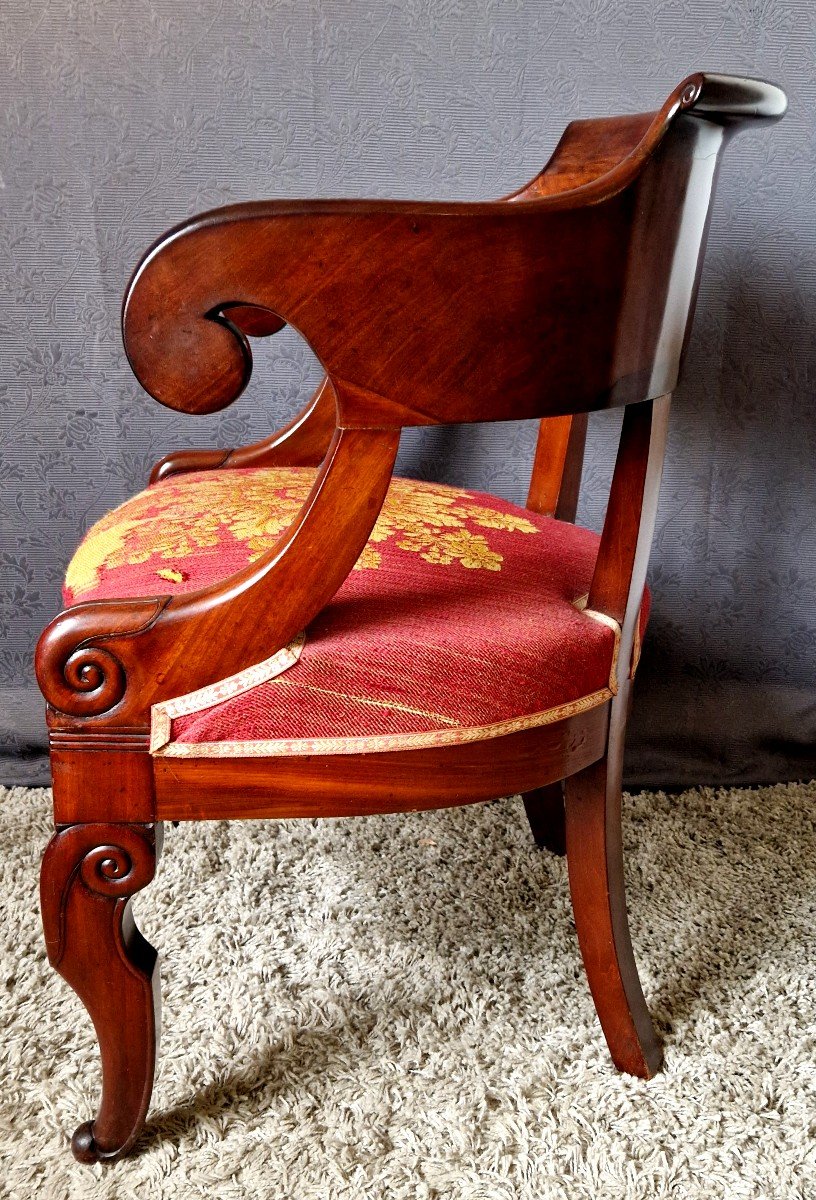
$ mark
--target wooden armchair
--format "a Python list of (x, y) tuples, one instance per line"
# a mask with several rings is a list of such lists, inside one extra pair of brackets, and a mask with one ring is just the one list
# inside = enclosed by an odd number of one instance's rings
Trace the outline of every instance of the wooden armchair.
[[(87, 534), (67, 572), (65, 609), (45, 630), (37, 651), (37, 674), (48, 708), (56, 830), (42, 862), (42, 912), (50, 961), (81, 997), (93, 1020), (101, 1049), (103, 1084), (99, 1115), (74, 1133), (72, 1148), (81, 1161), (112, 1160), (128, 1152), (142, 1127), (151, 1094), (156, 1042), (157, 956), (133, 925), (128, 899), (154, 877), (162, 821), (365, 814), (463, 804), (521, 792), (537, 842), (566, 854), (578, 939), (600, 1021), (616, 1066), (643, 1078), (658, 1070), (662, 1054), (640, 989), (628, 931), (621, 858), (620, 795), (626, 718), (648, 603), (644, 588), (672, 393), (689, 333), (717, 169), (727, 136), (751, 120), (777, 120), (787, 107), (782, 91), (764, 82), (696, 73), (677, 86), (658, 113), (572, 123), (540, 175), (505, 201), (472, 204), (339, 201), (246, 203), (211, 212), (175, 228), (147, 252), (126, 292), (124, 342), (137, 379), (161, 403), (195, 414), (219, 410), (239, 396), (251, 373), (249, 338), (295, 326), (320, 358), (326, 377), (304, 412), (280, 434), (241, 450), (173, 453), (155, 467), (149, 489), (105, 517)], [(527, 510), (478, 493), (391, 477), (402, 427), (521, 418), (541, 420)], [(587, 413), (627, 405), (602, 537), (574, 526)]]

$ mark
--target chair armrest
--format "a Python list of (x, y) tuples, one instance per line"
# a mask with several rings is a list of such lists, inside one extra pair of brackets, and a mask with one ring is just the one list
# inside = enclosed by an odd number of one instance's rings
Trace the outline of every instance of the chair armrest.
[(650, 113), (627, 116), (577, 120), (570, 123), (556, 146), (550, 159), (532, 180), (504, 198), (505, 202), (522, 202), (579, 188), (601, 178), (617, 167), (639, 144), (647, 133), (657, 114)]
[[(609, 363), (609, 347), (595, 334), (609, 334), (620, 292), (597, 284), (607, 274), (620, 286), (632, 216), (615, 199), (636, 177), (682, 105), (682, 84), (643, 131), (644, 119), (624, 120), (617, 148), (623, 158), (600, 178), (546, 195), (541, 180), (525, 189), (526, 203), (440, 204), (373, 201), (270, 202), (235, 205), (188, 221), (165, 236), (146, 254), (127, 290), (123, 314), (124, 342), (133, 370), (147, 391), (165, 405), (190, 412), (213, 412), (231, 403), (246, 386), (253, 357), (245, 333), (229, 316), (234, 310), (259, 309), (299, 330), (326, 367), (337, 393), (340, 424), (384, 426), (545, 416), (594, 406), (612, 382), (606, 370), (587, 382), (585, 364)], [(635, 134), (643, 134), (634, 151), (628, 149)]]
[(243, 467), (318, 466), (324, 459), (336, 427), (336, 403), (333, 388), (325, 376), (306, 406), (290, 423), (267, 438), (247, 446), (226, 450), (186, 450), (174, 451), (157, 462), (151, 473), (149, 481), (151, 485), (177, 474), (202, 470)]
[[(324, 457), (336, 424), (336, 400), (328, 380), (325, 376), (308, 403), (289, 425), (256, 443), (231, 450), (182, 450), (172, 452), (155, 464), (150, 476), (150, 485), (173, 475), (201, 470), (246, 467), (318, 465)], [(654, 112), (631, 116), (575, 121), (569, 125), (546, 165), (530, 182), (503, 198), (503, 202), (524, 201), (582, 186), (610, 171), (637, 146), (655, 117)], [(242, 333), (253, 337), (270, 336), (285, 326), (283, 320), (264, 309), (233, 305), (223, 313)]]
[(177, 596), (88, 602), (62, 612), (45, 630), (36, 649), (37, 682), (50, 706), (49, 723), (52, 729), (147, 731), (151, 704), (217, 681), (269, 657), (305, 628), (341, 585), (365, 546), (388, 490), (399, 438), (395, 431), (338, 430), (312, 489), (298, 516), (268, 553), (239, 572), (210, 587)]
[[(187, 222), (162, 239), (141, 262), (126, 294), (122, 331), (133, 369), (147, 390), (164, 404), (190, 412), (214, 412), (235, 400), (252, 371), (249, 343), (230, 314), (268, 332), (285, 322), (299, 330), (319, 356), (336, 395), (336, 431), (309, 498), (293, 524), (266, 556), (215, 586), (187, 595), (82, 604), (61, 614), (46, 630), (37, 649), (38, 681), (51, 707), (50, 724), (64, 730), (145, 731), (152, 703), (204, 685), (268, 657), (298, 633), (328, 601), (351, 570), (373, 528), (390, 480), (402, 425), (558, 416), (664, 396), (675, 384), (694, 301), (718, 159), (726, 134), (748, 119), (775, 120), (784, 113), (785, 96), (770, 84), (695, 74), (677, 88), (618, 165), (576, 186), (513, 203), (445, 204), (336, 201), (236, 205)], [(668, 402), (659, 400), (624, 421), (625, 436), (589, 603), (623, 621), (625, 650), (639, 602)], [(309, 422), (295, 422), (290, 435), (294, 445)], [(328, 400), (316, 406), (327, 421)]]
[[(234, 307), (262, 309), (299, 330), (325, 367), (337, 397), (339, 426), (372, 428), (554, 416), (655, 397), (674, 389), (690, 318), (717, 163), (726, 135), (747, 118), (774, 119), (784, 107), (783, 94), (768, 84), (696, 74), (678, 86), (648, 125), (642, 116), (615, 124), (617, 165), (596, 154), (585, 175), (566, 177), (579, 185), (541, 193), (559, 174), (555, 166), (524, 201), (460, 205), (375, 201), (260, 202), (222, 209), (180, 225), (146, 255), (127, 291), (123, 323), (126, 348), (136, 375), (157, 400), (186, 412), (213, 412), (231, 403), (250, 379), (252, 356), (246, 336), (228, 317)], [(599, 125), (590, 125), (568, 137), (600, 146)], [(554, 160), (566, 164), (570, 155), (565, 148)]]

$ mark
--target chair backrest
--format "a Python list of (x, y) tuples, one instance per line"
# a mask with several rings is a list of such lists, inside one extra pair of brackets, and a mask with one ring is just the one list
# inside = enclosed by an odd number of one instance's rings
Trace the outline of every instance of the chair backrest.
[(228, 315), (231, 307), (264, 309), (300, 330), (324, 365), (337, 393), (339, 426), (379, 427), (538, 417), (591, 410), (661, 395), (674, 389), (690, 324), (720, 152), (728, 135), (748, 119), (775, 120), (785, 111), (784, 93), (767, 83), (699, 73), (679, 85), (656, 115), (571, 125), (548, 169), (509, 203), (445, 204), (344, 201), (241, 204), (194, 219), (172, 231), (145, 256), (128, 289), (124, 312), (124, 340), (134, 370), (145, 388), (164, 404), (190, 411), (213, 411), (231, 402), (250, 378), (251, 356), (246, 339)]
[[(237, 398), (252, 372), (247, 333), (268, 334), (288, 323), (300, 330), (325, 366), (336, 405), (336, 428), (309, 497), (292, 525), (263, 557), (223, 581), (189, 594), (90, 602), (66, 610), (45, 630), (37, 651), (38, 679), (47, 699), (52, 738), (128, 736), (143, 744), (151, 704), (207, 684), (266, 658), (306, 627), (343, 582), (365, 545), (387, 492), (402, 426), (537, 417), (547, 419), (537, 463), (557, 444), (556, 471), (542, 469), (530, 506), (572, 517), (586, 412), (628, 403), (601, 544), (588, 603), (621, 624), (620, 661), (634, 664), (636, 628), (657, 502), (669, 404), (688, 335), (720, 153), (727, 135), (747, 119), (773, 120), (785, 113), (785, 94), (768, 83), (696, 74), (677, 87), (658, 114), (572, 124), (545, 170), (515, 196), (489, 204), (422, 204), (348, 201), (242, 204), (180, 225), (146, 254), (127, 291), (123, 321), (126, 350), (142, 386), (165, 405), (194, 413), (218, 410)], [(315, 402), (322, 443), (328, 389)]]

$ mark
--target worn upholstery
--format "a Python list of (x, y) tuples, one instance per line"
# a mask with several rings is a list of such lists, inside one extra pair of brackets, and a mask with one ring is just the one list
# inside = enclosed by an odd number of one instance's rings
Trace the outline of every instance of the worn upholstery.
[[(299, 639), (267, 661), (188, 697), (154, 706), (153, 750), (160, 754), (237, 756), (394, 749), (469, 741), (550, 722), (605, 702), (616, 688), (618, 629), (611, 619), (584, 611), (600, 538), (592, 532), (527, 511), (493, 496), (395, 477), (368, 544), (340, 590)], [(128, 596), (184, 593), (215, 583), (263, 555), (291, 522), (309, 492), (315, 472), (308, 467), (191, 472), (155, 485), (105, 516), (87, 534), (66, 572), (65, 602)]]

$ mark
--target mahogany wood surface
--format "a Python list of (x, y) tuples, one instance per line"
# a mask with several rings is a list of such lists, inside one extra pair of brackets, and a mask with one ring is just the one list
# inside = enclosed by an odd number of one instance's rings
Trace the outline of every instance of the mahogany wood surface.
[(526, 505), (527, 509), (574, 523), (576, 516), (588, 423), (587, 413), (546, 419), (540, 422), (531, 481)]
[(50, 748), (55, 824), (63, 825), (100, 820), (100, 814), (104, 814), (106, 820), (119, 823), (124, 822), (148, 823), (155, 821), (155, 796), (153, 760), (148, 752), (148, 740), (141, 734), (125, 734), (111, 737), (106, 743), (101, 737), (90, 740), (79, 735), (63, 735), (56, 731), (51, 735)]
[(324, 460), (335, 432), (336, 424), (336, 401), (330, 381), (324, 377), (308, 404), (287, 426), (265, 439), (244, 447), (228, 450), (196, 450), (176, 451), (166, 456), (155, 465), (150, 477), (151, 484), (181, 473), (211, 469), (288, 466), (318, 466)]
[[(622, 1071), (644, 1078), (651, 1078), (662, 1064), (662, 1050), (642, 993), (629, 932), (624, 883), (621, 835), (621, 793), (623, 737), (622, 727), (614, 736), (611, 732), (609, 756), (565, 780), (566, 836), (566, 855), (574, 919), (583, 961), (598, 1016), (615, 1065)], [(616, 708), (625, 707), (626, 697), (620, 696)], [(626, 719), (613, 715), (616, 728)]]
[[(172, 452), (155, 465), (150, 477), (151, 484), (178, 473), (226, 467), (318, 465), (325, 455), (335, 427), (336, 401), (328, 377), (324, 377), (307, 406), (283, 429), (252, 445), (230, 450), (185, 450)], [(527, 200), (579, 187), (611, 170), (637, 146), (655, 117), (651, 112), (627, 118), (605, 118), (571, 122), (546, 165), (531, 182), (504, 198), (505, 202)], [(542, 419), (528, 505), (531, 510), (556, 516), (560, 483), (566, 454), (568, 483), (559, 518), (574, 519), (566, 514), (574, 490), (577, 501), (576, 465), (579, 479), (586, 433), (585, 415)], [(233, 324), (246, 336), (261, 337), (277, 333), (285, 324), (281, 318), (263, 308), (234, 305), (223, 310)], [(550, 501), (547, 486), (552, 487), (557, 473), (555, 500)], [(564, 450), (559, 451), (560, 429), (566, 430)], [(568, 454), (566, 435), (570, 435)]]
[[(578, 937), (596, 1007), (615, 1063), (635, 1075), (652, 1075), (661, 1055), (637, 977), (626, 915), (620, 830), (620, 789), (635, 640), (665, 447), (669, 402), (688, 342), (720, 154), (728, 136), (743, 123), (778, 119), (785, 111), (784, 93), (761, 81), (698, 73), (681, 82), (657, 113), (573, 123), (536, 179), (502, 201), (474, 204), (371, 201), (279, 201), (234, 205), (185, 222), (149, 249), (126, 291), (123, 325), (126, 350), (139, 381), (160, 402), (191, 413), (215, 411), (234, 401), (251, 376), (250, 337), (269, 336), (288, 323), (305, 337), (327, 374), (304, 411), (287, 428), (247, 448), (172, 453), (154, 468), (153, 483), (183, 471), (229, 467), (321, 464), (311, 492), (296, 519), (271, 550), (245, 569), (195, 593), (79, 603), (55, 617), (37, 649), (37, 676), (48, 705), (57, 831), (42, 861), (42, 909), (50, 960), (81, 997), (95, 1022), (103, 1063), (103, 1098), (97, 1118), (74, 1135), (74, 1152), (86, 1161), (111, 1160), (131, 1148), (147, 1112), (155, 1053), (155, 955), (132, 925), (127, 900), (153, 877), (156, 820), (345, 815), (463, 804), (521, 790), (536, 840), (559, 850), (564, 837)], [(269, 657), (308, 625), (340, 587), (366, 544), (387, 491), (403, 426), (531, 418), (541, 420), (528, 507), (574, 521), (589, 411), (628, 404), (588, 605), (620, 623), (616, 697), (578, 718), (484, 742), (396, 753), (261, 759), (178, 758), (148, 754), (150, 705), (212, 683)]]
[(725, 136), (741, 120), (779, 117), (784, 110), (784, 95), (772, 86), (701, 74), (690, 77), (675, 89), (637, 144), (617, 165), (577, 188), (510, 203), (436, 203), (353, 201), (258, 202), (221, 209), (178, 226), (145, 256), (127, 291), (123, 320), (126, 349), (139, 381), (161, 402), (186, 411), (212, 412), (230, 403), (244, 387), (252, 369), (247, 339), (222, 313), (231, 304), (267, 309), (303, 333), (336, 387), (340, 424), (363, 427), (536, 417), (589, 410), (671, 391), (675, 383), (704, 239), (696, 214), (704, 221)]
[(659, 1069), (663, 1054), (642, 994), (629, 933), (624, 883), (621, 826), (621, 793), (625, 736), (631, 692), (631, 664), (635, 632), (639, 619), (656, 514), (666, 442), (670, 397), (628, 408), (625, 413), (601, 544), (587, 606), (599, 603), (622, 624), (618, 665), (618, 692), (611, 703), (607, 753), (590, 767), (565, 779), (566, 852), (574, 917), (582, 955), (595, 1005), (613, 1060), (620, 1069), (647, 1079)]
[[(172, 452), (155, 465), (150, 477), (151, 484), (178, 473), (227, 467), (318, 465), (326, 454), (336, 423), (336, 399), (326, 376), (307, 405), (288, 426), (255, 444), (231, 450), (185, 450)], [(655, 115), (649, 112), (628, 118), (605, 118), (572, 122), (556, 147), (548, 163), (531, 182), (505, 198), (505, 202), (531, 199), (584, 185), (613, 168), (634, 149), (645, 134)], [(567, 515), (574, 492), (576, 502), (586, 431), (586, 415), (542, 419), (527, 508), (556, 516), (561, 479), (567, 462), (565, 494), (558, 516), (571, 521), (575, 517)], [(264, 308), (234, 305), (223, 310), (231, 322), (246, 336), (261, 337), (277, 333), (286, 323)], [(550, 502), (548, 487), (555, 487), (555, 498)], [(563, 434), (564, 448), (560, 450), (561, 430), (567, 431)]]
[(134, 925), (129, 899), (152, 880), (161, 843), (161, 827), (100, 823), (71, 826), (57, 831), (46, 849), (41, 868), (41, 908), (49, 961), (79, 996), (93, 1020), (102, 1056), (102, 1098), (96, 1118), (79, 1126), (72, 1139), (72, 1151), (81, 1162), (110, 1161), (127, 1153), (141, 1130), (151, 1095), (155, 1061), (159, 1003), (157, 954)]
[(596, 760), (606, 748), (609, 703), (582, 714), (542, 727), (469, 744), (373, 754), (311, 756), (300, 758), (257, 758), (231, 759), (155, 757), (156, 813), (161, 820), (251, 817), (299, 817), (364, 815), (376, 812), (414, 811), (483, 801), (557, 779)]
[(564, 795), (564, 779), (554, 783), (534, 789), (522, 795), (526, 814), (536, 845), (562, 857), (566, 852), (566, 841)]

